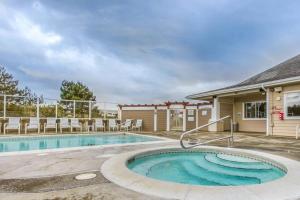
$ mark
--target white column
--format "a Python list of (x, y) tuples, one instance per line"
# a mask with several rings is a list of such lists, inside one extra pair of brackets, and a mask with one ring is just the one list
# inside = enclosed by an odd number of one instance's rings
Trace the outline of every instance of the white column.
[(155, 109), (154, 112), (154, 132), (157, 132), (157, 109)]
[[(211, 110), (211, 117), (210, 122), (212, 122), (218, 120), (220, 117), (220, 103), (218, 97), (214, 98), (213, 102), (213, 106)], [(216, 132), (218, 131), (217, 124), (218, 123), (211, 125), (208, 127), (208, 130), (212, 132)]]
[(271, 124), (271, 118), (272, 116), (270, 111), (271, 101), (270, 99), (271, 93), (270, 89), (268, 88), (266, 92), (266, 118), (267, 116), (266, 123), (266, 134), (267, 136), (272, 135), (271, 126), (270, 128)]
[(195, 115), (196, 120), (195, 118), (196, 122), (196, 128), (199, 127), (199, 111), (197, 106), (197, 109), (194, 111), (196, 112)]
[(187, 116), (187, 111), (184, 107), (183, 112), (183, 131), (186, 131), (187, 127), (186, 129), (186, 124), (187, 118), (186, 120)]
[(118, 109), (118, 120), (122, 120), (122, 108), (120, 106)]
[(170, 131), (170, 110), (168, 107), (167, 112), (167, 122), (166, 127), (167, 125), (166, 130), (169, 131)]

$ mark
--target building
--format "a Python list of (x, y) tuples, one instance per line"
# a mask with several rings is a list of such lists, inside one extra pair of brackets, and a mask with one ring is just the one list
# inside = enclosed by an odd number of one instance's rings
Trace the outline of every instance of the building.
[[(297, 124), (300, 124), (300, 54), (270, 69), (256, 75), (238, 84), (228, 87), (191, 95), (186, 98), (196, 100), (206, 100), (212, 102), (211, 119), (213, 121), (227, 115), (232, 115), (234, 123), (237, 123), (239, 127), (239, 131), (265, 133), (263, 134), (270, 135), (295, 136)], [(214, 131), (219, 131), (217, 126), (210, 128)]]
[(183, 131), (190, 130), (197, 127), (201, 125), (207, 124), (211, 116), (211, 103), (203, 103), (193, 104), (186, 102), (165, 102), (167, 103), (159, 104), (133, 105), (119, 105), (119, 117), (123, 122), (127, 119), (143, 119), (143, 131), (147, 132), (164, 131)]

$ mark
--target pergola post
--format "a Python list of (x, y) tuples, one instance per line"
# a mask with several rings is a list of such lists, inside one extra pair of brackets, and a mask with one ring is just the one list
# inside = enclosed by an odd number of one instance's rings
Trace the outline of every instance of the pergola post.
[(185, 106), (184, 105), (183, 114), (183, 127), (182, 127), (184, 132), (185, 130), (186, 132), (187, 126), (186, 127), (187, 122), (186, 124), (187, 120), (187, 111)]
[(154, 112), (154, 132), (157, 132), (157, 107), (155, 107)]
[(167, 120), (166, 127), (167, 125), (166, 130), (166, 131), (170, 131), (170, 109), (168, 106), (167, 111)]

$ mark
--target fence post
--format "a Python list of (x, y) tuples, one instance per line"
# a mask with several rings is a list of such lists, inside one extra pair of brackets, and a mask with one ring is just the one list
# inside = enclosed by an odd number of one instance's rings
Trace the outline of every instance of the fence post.
[(6, 102), (7, 98), (6, 100), (6, 95), (4, 95), (4, 103), (3, 110), (3, 114), (4, 120), (6, 117)]
[(91, 103), (93, 102), (89, 101), (89, 120), (91, 120), (91, 113), (92, 115), (91, 110), (92, 112)]
[(74, 119), (76, 115), (75, 108), (76, 108), (75, 104), (75, 100), (73, 100), (73, 117)]
[(56, 99), (55, 112), (55, 117), (57, 120), (58, 116), (58, 101)]
[(108, 118), (107, 117), (106, 107), (106, 103), (104, 102), (103, 101), (104, 114), (104, 119)]
[(40, 108), (39, 109), (40, 106), (40, 102), (38, 97), (37, 99), (37, 115), (36, 116), (39, 120), (40, 116), (40, 112), (39, 114)]

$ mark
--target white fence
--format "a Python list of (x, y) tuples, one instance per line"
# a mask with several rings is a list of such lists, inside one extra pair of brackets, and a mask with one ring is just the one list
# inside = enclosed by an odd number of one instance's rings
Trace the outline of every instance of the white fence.
[(90, 119), (95, 118), (117, 118), (118, 112), (118, 104), (110, 102), (85, 101), (77, 100), (62, 100), (43, 98), (44, 99), (37, 98), (33, 99), (29, 99), (23, 96), (7, 95), (0, 95), (0, 118), (15, 117), (35, 117), (42, 118), (53, 117), (60, 118), (64, 117), (71, 118)]

